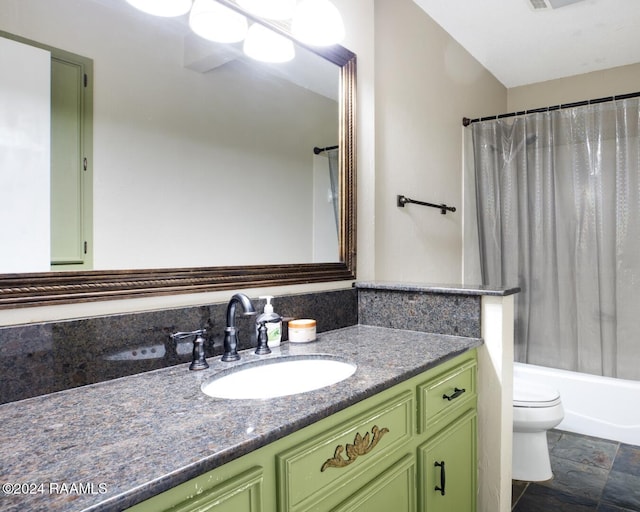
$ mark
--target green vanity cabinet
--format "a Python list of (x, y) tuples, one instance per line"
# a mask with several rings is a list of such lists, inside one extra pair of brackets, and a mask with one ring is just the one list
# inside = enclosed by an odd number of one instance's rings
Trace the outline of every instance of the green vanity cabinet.
[[(476, 443), (476, 351), (472, 350), (378, 394), (146, 501), (129, 510), (138, 512), (168, 510), (174, 511), (251, 512), (418, 512), (475, 512), (477, 480)], [(445, 479), (445, 494), (439, 489)]]
[(429, 512), (476, 512), (476, 501), (475, 494), (467, 491), (477, 488), (476, 449), (475, 437), (476, 427), (476, 415), (474, 411), (469, 411), (419, 448), (418, 453), (420, 480), (422, 484), (419, 497), (420, 509)]
[[(411, 454), (411, 444), (414, 435), (415, 415), (415, 391), (399, 386), (381, 394), (348, 409), (351, 413), (345, 422), (323, 421), (326, 430), (276, 455), (278, 479), (278, 510), (282, 512), (332, 511), (345, 501), (351, 503), (343, 510), (383, 511), (378, 502), (371, 504), (365, 495), (359, 500), (368, 504), (356, 509), (351, 498), (369, 483), (385, 482), (391, 488), (396, 488), (402, 475), (391, 478), (387, 472), (403, 457)], [(415, 512), (415, 500), (411, 500), (412, 507), (398, 511)], [(414, 466), (415, 458), (411, 456), (411, 462)], [(380, 401), (379, 396), (389, 397)], [(354, 415), (351, 409), (360, 411)], [(405, 478), (409, 473), (404, 471)]]
[(427, 512), (476, 512), (477, 466), (477, 418), (476, 407), (477, 395), (476, 384), (477, 361), (474, 354), (473, 358), (461, 356), (452, 362), (455, 364), (446, 364), (432, 370), (433, 376), (418, 386), (418, 429), (421, 439), (427, 440), (418, 447), (418, 476), (419, 510)]

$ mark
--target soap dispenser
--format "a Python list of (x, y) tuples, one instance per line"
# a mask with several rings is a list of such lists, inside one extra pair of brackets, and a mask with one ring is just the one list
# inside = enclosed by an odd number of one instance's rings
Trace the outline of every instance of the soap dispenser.
[[(272, 347), (280, 346), (282, 331), (282, 321), (280, 320), (276, 322), (266, 322), (268, 346)], [(256, 320), (256, 334), (258, 334), (259, 325), (258, 320), (263, 320), (270, 316), (279, 317), (279, 315), (274, 314), (274, 308), (270, 301), (275, 297), (271, 296), (262, 296), (258, 298), (267, 300), (264, 309), (264, 314), (259, 316)]]

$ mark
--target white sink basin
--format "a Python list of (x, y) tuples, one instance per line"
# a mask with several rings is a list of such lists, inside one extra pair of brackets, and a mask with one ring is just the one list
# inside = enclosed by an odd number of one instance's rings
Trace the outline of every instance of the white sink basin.
[(211, 397), (229, 399), (266, 399), (307, 392), (337, 383), (347, 378), (355, 373), (357, 365), (329, 356), (307, 356), (301, 357), (291, 356), (247, 363), (222, 372), (202, 384), (201, 388), (203, 392)]

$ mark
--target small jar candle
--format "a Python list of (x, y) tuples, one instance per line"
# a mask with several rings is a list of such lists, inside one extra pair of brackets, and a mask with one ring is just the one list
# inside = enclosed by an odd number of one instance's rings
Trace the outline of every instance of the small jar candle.
[(288, 322), (288, 338), (291, 343), (304, 343), (314, 341), (316, 340), (316, 320), (312, 319), (298, 319), (296, 320), (292, 320)]

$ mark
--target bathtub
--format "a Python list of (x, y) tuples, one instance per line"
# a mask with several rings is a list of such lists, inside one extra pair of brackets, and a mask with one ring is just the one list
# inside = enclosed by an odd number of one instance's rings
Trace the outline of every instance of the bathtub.
[(516, 362), (514, 366), (514, 374), (524, 379), (537, 381), (555, 388), (559, 391), (565, 412), (565, 419), (558, 425), (558, 429), (640, 446), (640, 382), (592, 375), (520, 363)]

